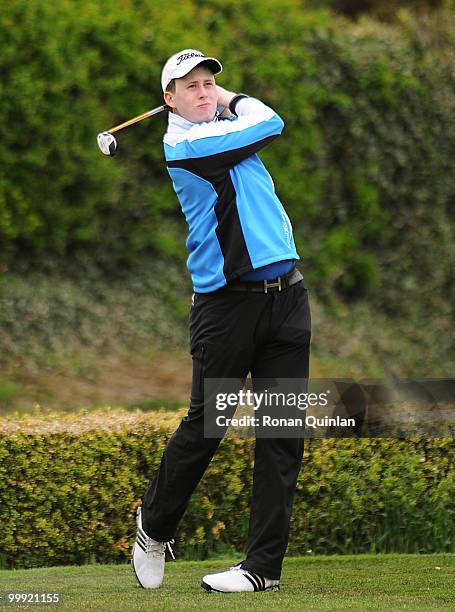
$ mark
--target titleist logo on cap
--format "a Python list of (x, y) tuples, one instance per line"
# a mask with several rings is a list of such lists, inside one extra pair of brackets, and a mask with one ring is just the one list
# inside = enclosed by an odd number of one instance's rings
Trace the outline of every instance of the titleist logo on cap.
[(179, 66), (182, 61), (195, 57), (205, 57), (205, 55), (201, 53), (186, 53), (177, 57), (176, 65)]

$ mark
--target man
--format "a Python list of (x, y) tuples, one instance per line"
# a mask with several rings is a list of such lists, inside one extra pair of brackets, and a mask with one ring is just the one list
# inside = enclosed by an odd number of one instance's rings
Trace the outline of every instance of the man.
[[(307, 291), (294, 263), (299, 257), (295, 248), (290, 221), (275, 192), (272, 180), (256, 153), (281, 133), (284, 123), (274, 111), (256, 99), (226, 90), (216, 85), (214, 75), (223, 70), (220, 61), (188, 48), (172, 56), (162, 70), (162, 86), (165, 102), (170, 108), (168, 129), (164, 137), (166, 164), (189, 228), (187, 247), (189, 251), (188, 266), (194, 289), (193, 302), (190, 313), (190, 344), (193, 363), (193, 375), (190, 408), (166, 446), (158, 471), (145, 494), (137, 518), (137, 536), (133, 551), (132, 564), (139, 583), (146, 588), (158, 588), (163, 581), (165, 551), (174, 536), (192, 494), (222, 439), (204, 435), (204, 416), (212, 409), (204, 395), (204, 379), (245, 379), (250, 371), (253, 380), (280, 377), (307, 380), (311, 326)], [(256, 438), (252, 498), (246, 559), (224, 572), (203, 576), (202, 587), (209, 591), (232, 592), (278, 590), (283, 559), (287, 545), (293, 498), (303, 453), (303, 438)], [(227, 107), (221, 116), (219, 107)]]

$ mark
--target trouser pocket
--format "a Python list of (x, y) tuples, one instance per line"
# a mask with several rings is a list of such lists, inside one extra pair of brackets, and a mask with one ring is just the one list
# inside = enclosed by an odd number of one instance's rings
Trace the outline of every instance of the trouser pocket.
[(203, 403), (204, 389), (205, 356), (206, 348), (205, 344), (201, 343), (196, 346), (192, 352), (192, 359), (193, 365), (191, 395), (191, 404), (198, 405)]
[(202, 343), (200, 347), (201, 363), (200, 367), (199, 384), (199, 391), (202, 396), (204, 392), (204, 374), (205, 358), (206, 346)]

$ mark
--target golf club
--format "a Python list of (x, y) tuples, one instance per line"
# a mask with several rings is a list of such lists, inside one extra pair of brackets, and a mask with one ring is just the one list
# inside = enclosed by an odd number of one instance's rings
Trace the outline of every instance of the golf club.
[(114, 156), (117, 150), (117, 142), (113, 134), (114, 133), (124, 129), (142, 120), (164, 111), (170, 108), (166, 105), (162, 105), (139, 115), (125, 122), (113, 127), (107, 131), (98, 134), (97, 139), (98, 145), (103, 154), (110, 156)]

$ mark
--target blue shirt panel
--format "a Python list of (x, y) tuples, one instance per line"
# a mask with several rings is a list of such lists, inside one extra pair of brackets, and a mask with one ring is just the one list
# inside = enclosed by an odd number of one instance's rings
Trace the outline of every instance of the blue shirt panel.
[(186, 244), (189, 254), (187, 261), (187, 267), (191, 275), (195, 291), (200, 292), (214, 291), (227, 283), (223, 272), (224, 258), (215, 232), (218, 222), (214, 208), (217, 201), (217, 195), (211, 183), (187, 170), (179, 168), (168, 168), (178, 198), (189, 228), (189, 232)]
[(251, 259), (252, 265), (255, 269), (271, 263), (288, 259), (299, 259), (294, 242), (291, 223), (283, 206), (274, 191), (274, 185), (270, 175), (257, 155), (253, 155), (232, 168), (230, 172), (236, 195), (237, 208), (244, 238)]

